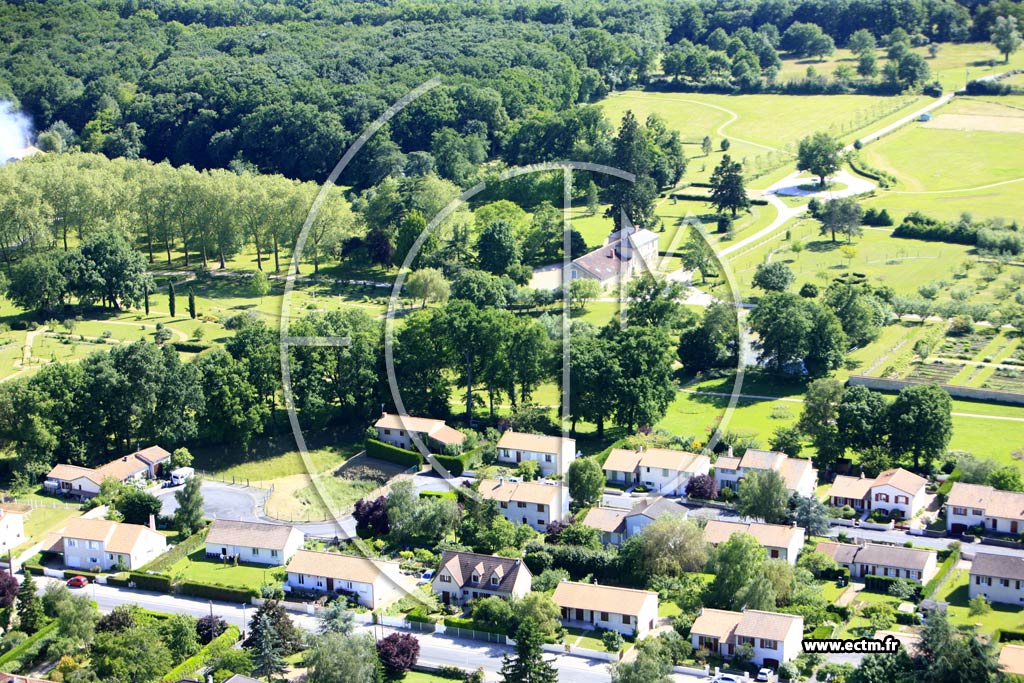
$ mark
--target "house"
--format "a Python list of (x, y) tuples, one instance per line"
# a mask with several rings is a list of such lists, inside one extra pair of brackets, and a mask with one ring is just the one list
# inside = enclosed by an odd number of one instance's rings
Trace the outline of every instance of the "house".
[(808, 497), (812, 496), (817, 485), (817, 472), (809, 459), (792, 458), (781, 452), (755, 449), (747, 449), (742, 458), (727, 456), (719, 457), (715, 464), (715, 479), (719, 489), (726, 488), (738, 490), (740, 481), (750, 472), (772, 470), (777, 471), (782, 477), (789, 492)]
[(973, 561), (969, 573), (968, 593), (970, 598), (982, 595), (991, 602), (1021, 606), (1024, 602), (1024, 558), (990, 553), (977, 552)]
[(668, 514), (686, 518), (688, 514), (687, 509), (675, 501), (660, 497), (646, 499), (639, 503), (627, 514), (625, 524), (626, 538), (636, 535), (654, 521)]
[(601, 532), (601, 544), (618, 546), (626, 539), (626, 519), (631, 510), (606, 507), (591, 507), (582, 523), (587, 526), (594, 528)]
[(223, 682), (226, 683), (263, 683), (263, 682), (251, 677), (239, 674), (235, 674), (230, 677)]
[(725, 542), (735, 533), (747, 533), (754, 537), (761, 546), (765, 547), (771, 559), (781, 559), (794, 566), (805, 541), (805, 530), (795, 525), (783, 525), (759, 523), (745, 523), (717, 520), (709, 520), (704, 529), (704, 539), (707, 543), (715, 545)]
[(542, 476), (565, 476), (569, 466), (576, 458), (575, 439), (524, 433), (507, 430), (502, 435), (497, 444), (497, 462), (505, 464), (519, 464), (525, 461), (537, 461)]
[(927, 479), (901, 468), (897, 468), (883, 471), (876, 478), (837, 476), (828, 493), (830, 504), (836, 507), (849, 506), (858, 511), (881, 509), (891, 514), (897, 512), (905, 518), (913, 518), (925, 505)]
[(690, 636), (694, 650), (705, 649), (729, 659), (735, 655), (737, 646), (746, 644), (753, 648), (752, 662), (760, 667), (778, 668), (781, 663), (795, 659), (802, 652), (803, 616), (753, 610), (737, 612), (704, 608), (691, 627)]
[(468, 552), (446, 551), (442, 554), (439, 568), (431, 586), (444, 604), (462, 605), (472, 599), (493, 596), (505, 598), (521, 598), (531, 591), (532, 575), (521, 559), (513, 559)]
[(958, 482), (953, 484), (946, 501), (947, 532), (962, 533), (975, 526), (983, 526), (987, 531), (1017, 535), (1024, 532), (1024, 493), (997, 490), (990, 486), (962, 483)]
[(830, 542), (820, 542), (816, 550), (834, 559), (839, 565), (849, 569), (852, 578), (861, 578), (871, 575), (905, 579), (923, 584), (930, 579), (937, 570), (936, 553), (933, 551), (871, 543), (860, 545)]
[(573, 260), (569, 269), (569, 279), (589, 278), (597, 280), (602, 288), (625, 283), (645, 272), (656, 270), (658, 260), (658, 235), (649, 230), (632, 226), (628, 226), (610, 234), (601, 247)]
[(211, 524), (205, 540), (207, 558), (232, 558), (237, 556), (239, 562), (272, 566), (278, 566), (286, 564), (302, 546), (306, 535), (298, 528), (289, 525), (236, 521), (218, 519)]
[(58, 464), (48, 473), (44, 482), (44, 489), (56, 495), (77, 497), (81, 499), (90, 498), (98, 494), (103, 480), (111, 478), (124, 483), (133, 480), (153, 479), (159, 476), (164, 465), (169, 461), (171, 454), (160, 446), (151, 446), (113, 460), (95, 469), (64, 464)]
[(431, 452), (445, 453), (451, 448), (464, 445), (466, 435), (449, 426), (442, 420), (385, 413), (374, 424), (378, 440), (400, 448), (416, 451), (418, 449), (413, 440), (414, 433)]
[(45, 679), (35, 678), (10, 673), (0, 672), (0, 683), (53, 683), (50, 681)]
[(337, 553), (299, 550), (287, 565), (285, 589), (289, 591), (305, 591), (321, 593), (338, 593), (352, 597), (361, 605), (370, 609), (378, 609), (394, 602), (413, 589), (408, 578), (401, 574), (400, 563)]
[(1007, 644), (1002, 646), (999, 654), (998, 665), (1000, 670), (1009, 675), (1024, 676), (1024, 646)]
[(662, 495), (680, 496), (685, 494), (685, 488), (691, 477), (701, 474), (709, 474), (711, 465), (710, 460), (707, 456), (670, 449), (649, 449), (636, 452), (623, 449), (613, 449), (603, 467), (607, 481), (627, 487), (633, 484), (641, 484), (653, 492)]
[(97, 570), (106, 571), (121, 567), (135, 571), (166, 550), (166, 539), (153, 528), (135, 524), (120, 523), (102, 519), (72, 518), (63, 529), (52, 536), (47, 551), (62, 553), (65, 566), (70, 569)]
[(552, 484), (537, 482), (516, 482), (504, 480), (482, 480), (479, 489), (480, 496), (486, 499), (495, 500), (503, 516), (511, 522), (527, 524), (539, 532), (544, 532), (552, 521), (566, 519), (569, 514), (569, 498), (568, 489), (560, 484)]
[(658, 619), (658, 594), (654, 592), (578, 582), (562, 581), (555, 589), (552, 599), (561, 610), (563, 626), (576, 628), (614, 630), (628, 636), (642, 637), (655, 627)]
[(25, 542), (24, 519), (25, 515), (24, 511), (4, 504), (0, 509), (0, 556), (6, 557), (9, 551)]

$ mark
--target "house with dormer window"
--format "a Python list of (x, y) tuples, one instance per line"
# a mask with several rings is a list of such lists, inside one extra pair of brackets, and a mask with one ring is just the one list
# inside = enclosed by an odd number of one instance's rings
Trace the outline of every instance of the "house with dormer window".
[(439, 568), (431, 584), (433, 592), (438, 595), (443, 604), (463, 605), (470, 600), (492, 596), (507, 598), (521, 598), (531, 591), (532, 574), (520, 558), (504, 558), (490, 555), (467, 552), (445, 551), (442, 556)]

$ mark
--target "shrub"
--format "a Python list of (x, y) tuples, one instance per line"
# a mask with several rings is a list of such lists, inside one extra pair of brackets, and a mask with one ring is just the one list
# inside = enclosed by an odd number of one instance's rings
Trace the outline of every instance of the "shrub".
[(456, 477), (461, 476), (464, 471), (464, 462), (461, 456), (455, 456), (435, 455), (436, 462), (447, 471), (451, 476)]
[(622, 636), (618, 631), (612, 630), (608, 630), (603, 633), (602, 637), (602, 641), (606, 650), (610, 652), (619, 652), (622, 648), (624, 644), (624, 640)]
[(172, 582), (171, 577), (160, 574), (150, 574), (139, 572), (129, 572), (129, 581), (138, 588), (151, 591), (168, 593), (172, 592)]
[(184, 581), (177, 585), (178, 592), (184, 594), (207, 599), (231, 602), (249, 602), (251, 598), (258, 596), (259, 590), (248, 588), (242, 588), (213, 584), (209, 584), (191, 581)]
[(403, 466), (408, 468), (419, 465), (422, 461), (422, 457), (417, 453), (384, 443), (375, 439), (367, 439), (366, 444), (367, 455), (371, 457), (386, 460)]
[(218, 636), (203, 647), (194, 655), (186, 659), (164, 676), (161, 680), (168, 683), (184, 680), (192, 676), (220, 656), (240, 639), (240, 630), (238, 626), (231, 625)]

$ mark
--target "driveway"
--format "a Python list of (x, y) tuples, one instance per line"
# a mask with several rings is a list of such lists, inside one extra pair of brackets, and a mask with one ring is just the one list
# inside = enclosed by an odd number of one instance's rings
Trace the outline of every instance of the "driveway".
[[(262, 506), (267, 492), (266, 490), (203, 479), (201, 488), (204, 501), (203, 508), (204, 514), (211, 519), (226, 519), (244, 521), (261, 521)], [(174, 495), (182, 486), (160, 490), (156, 495), (162, 502), (162, 514), (170, 516), (179, 507)]]

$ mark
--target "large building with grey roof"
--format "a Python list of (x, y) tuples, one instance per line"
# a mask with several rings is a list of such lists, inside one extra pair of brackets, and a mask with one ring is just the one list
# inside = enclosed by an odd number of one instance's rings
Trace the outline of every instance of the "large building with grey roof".
[(531, 591), (532, 574), (520, 558), (508, 558), (469, 552), (445, 551), (442, 555), (439, 568), (432, 582), (432, 589), (444, 605), (463, 605), (469, 600), (493, 596), (505, 598), (521, 598)]
[(822, 542), (817, 545), (816, 550), (830, 557), (840, 565), (850, 570), (851, 577), (858, 578), (869, 576), (878, 576), (903, 579), (923, 584), (930, 580), (937, 570), (937, 556), (935, 551), (900, 546), (871, 543), (861, 545), (831, 542)]
[(218, 558), (227, 561), (237, 557), (239, 562), (272, 566), (278, 566), (286, 564), (302, 546), (305, 538), (304, 534), (298, 527), (287, 525), (218, 519), (212, 523), (205, 540), (207, 557)]
[(982, 595), (989, 601), (1020, 606), (1024, 601), (1024, 557), (979, 552), (974, 557), (969, 573), (969, 582), (968, 591), (971, 598)]

